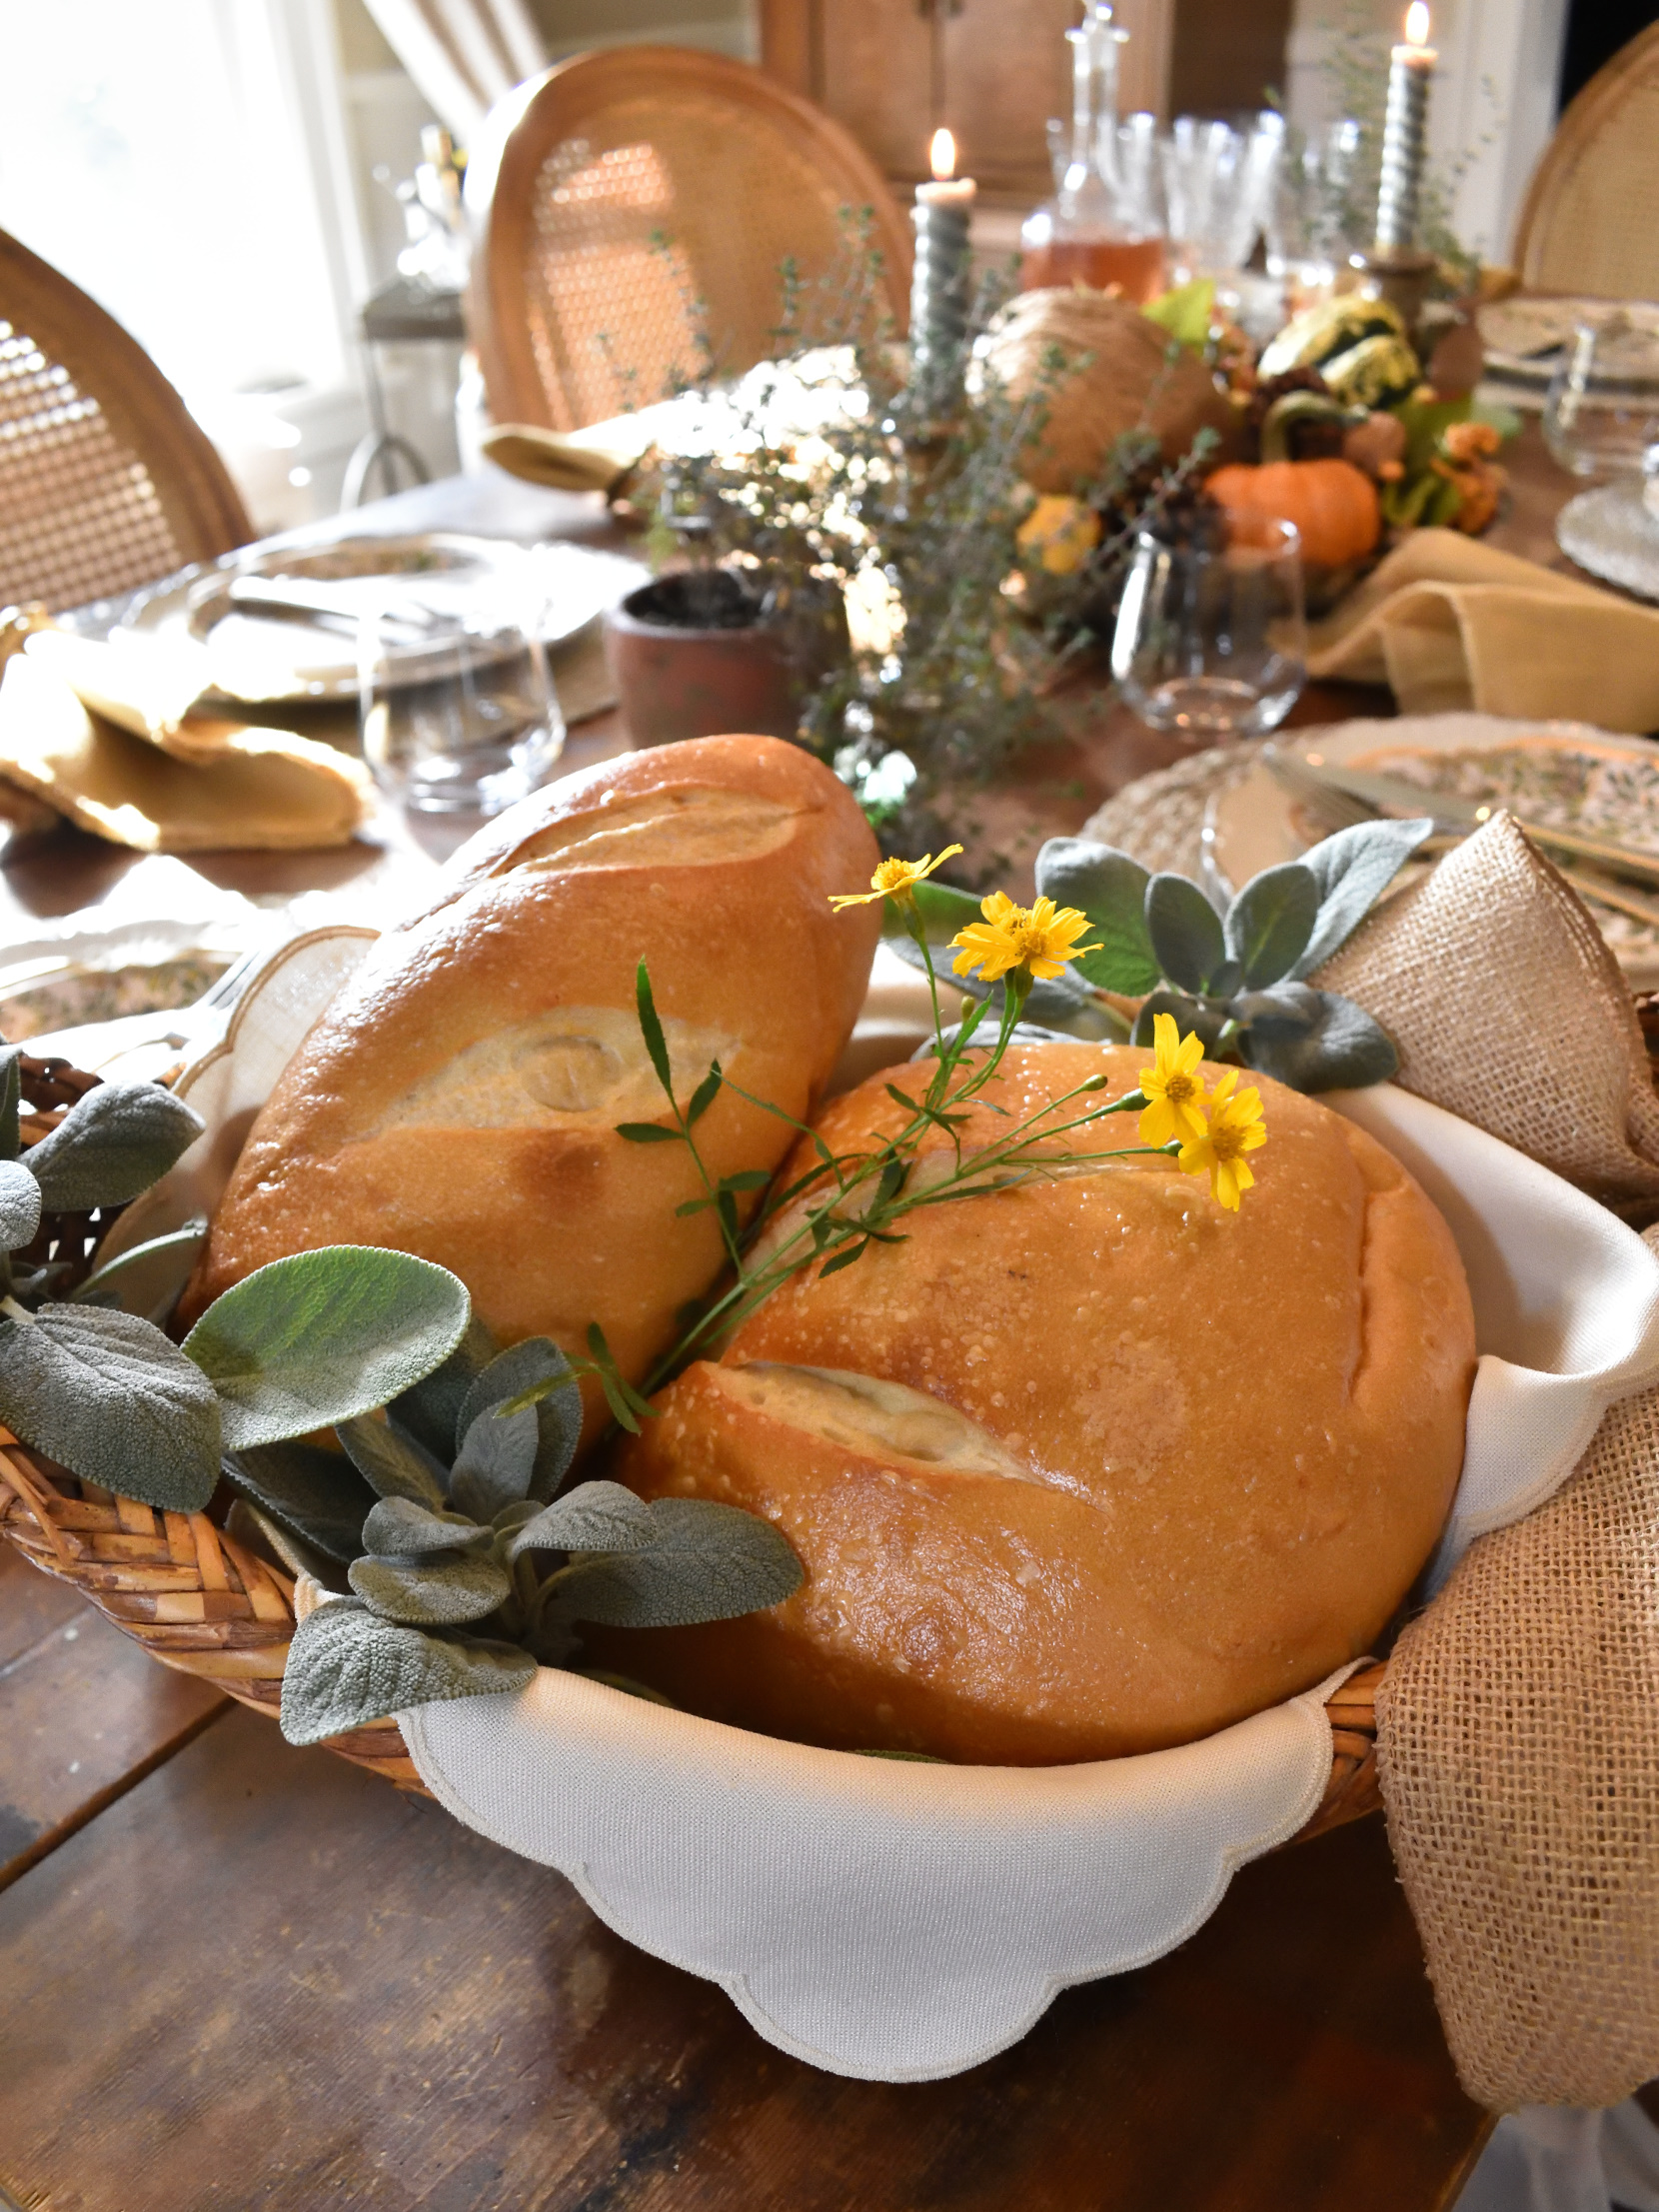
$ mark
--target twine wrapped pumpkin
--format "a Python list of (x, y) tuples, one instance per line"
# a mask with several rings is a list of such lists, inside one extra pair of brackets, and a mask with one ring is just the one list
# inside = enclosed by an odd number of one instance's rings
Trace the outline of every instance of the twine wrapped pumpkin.
[(1206, 367), (1191, 352), (1171, 349), (1167, 334), (1131, 304), (1106, 293), (1075, 287), (1042, 289), (1018, 295), (993, 325), (985, 349), (986, 365), (1020, 399), (1053, 374), (1048, 365), (1052, 349), (1063, 351), (1067, 364), (1052, 384), (1046, 430), (1021, 472), (1039, 492), (1068, 493), (1099, 471), (1117, 437), (1144, 428), (1157, 438), (1166, 462), (1182, 458), (1200, 427), (1216, 430), (1222, 440), (1221, 458), (1236, 440), (1236, 418)]

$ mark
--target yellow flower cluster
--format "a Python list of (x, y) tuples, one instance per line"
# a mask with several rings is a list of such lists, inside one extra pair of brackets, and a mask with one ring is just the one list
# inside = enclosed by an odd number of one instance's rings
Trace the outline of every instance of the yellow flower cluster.
[(1237, 1211), (1241, 1194), (1255, 1179), (1243, 1156), (1266, 1142), (1259, 1092), (1252, 1086), (1235, 1095), (1238, 1071), (1228, 1070), (1208, 1095), (1198, 1071), (1203, 1057), (1202, 1041), (1193, 1033), (1182, 1039), (1173, 1016), (1154, 1016), (1154, 1066), (1142, 1074), (1140, 1088), (1148, 1103), (1138, 1118), (1138, 1132), (1143, 1143), (1159, 1146), (1179, 1140), (1178, 1165), (1184, 1173), (1209, 1172), (1213, 1197), (1224, 1207)]
[[(1140, 1142), (1154, 1149), (1178, 1142), (1177, 1164), (1183, 1173), (1209, 1173), (1213, 1197), (1224, 1207), (1234, 1211), (1255, 1178), (1244, 1157), (1267, 1141), (1260, 1094), (1253, 1086), (1236, 1093), (1237, 1070), (1230, 1070), (1207, 1092), (1200, 1071), (1204, 1045), (1195, 1033), (1182, 1038), (1173, 1016), (1160, 1013), (1153, 1018), (1154, 1065), (1142, 1074), (1139, 1089), (1145, 1104), (1137, 1119)], [(1031, 909), (1021, 908), (1000, 892), (981, 901), (982, 921), (966, 926), (950, 942), (957, 976), (978, 972), (986, 985), (1002, 979), (1014, 1005), (1033, 981), (1057, 978), (1070, 963), (1095, 948), (1079, 942), (1090, 925), (1085, 914), (1039, 897)], [(914, 886), (962, 848), (954, 846), (918, 862), (884, 860), (873, 874), (869, 893), (832, 896), (836, 912), (884, 896), (912, 906)]]

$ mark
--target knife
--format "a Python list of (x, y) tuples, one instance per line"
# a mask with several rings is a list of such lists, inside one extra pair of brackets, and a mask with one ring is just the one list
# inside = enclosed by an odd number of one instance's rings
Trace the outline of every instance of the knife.
[[(1445, 791), (1418, 786), (1403, 779), (1326, 763), (1313, 764), (1303, 755), (1300, 762), (1312, 778), (1374, 806), (1402, 810), (1411, 817), (1431, 813), (1439, 821), (1462, 822), (1475, 829), (1503, 810), (1502, 802), (1477, 802)], [(1537, 843), (1649, 885), (1659, 886), (1659, 857), (1616, 842), (1540, 824), (1511, 808), (1512, 819)]]

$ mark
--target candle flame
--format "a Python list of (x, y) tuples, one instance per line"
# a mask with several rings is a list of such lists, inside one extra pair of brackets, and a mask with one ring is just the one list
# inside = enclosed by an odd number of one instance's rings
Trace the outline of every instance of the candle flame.
[(1405, 15), (1405, 38), (1407, 43), (1416, 47), (1426, 47), (1430, 28), (1430, 10), (1423, 0), (1413, 0)]
[(946, 128), (941, 127), (934, 132), (930, 144), (929, 157), (932, 176), (937, 182), (953, 179), (956, 163), (956, 148), (952, 133)]

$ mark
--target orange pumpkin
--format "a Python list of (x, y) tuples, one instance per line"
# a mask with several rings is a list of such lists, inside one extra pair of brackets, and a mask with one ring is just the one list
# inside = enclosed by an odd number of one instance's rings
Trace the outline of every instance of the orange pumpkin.
[(1302, 461), (1271, 461), (1258, 466), (1233, 465), (1221, 468), (1208, 478), (1205, 489), (1229, 514), (1290, 522), (1300, 534), (1303, 560), (1312, 566), (1340, 569), (1360, 560), (1374, 550), (1381, 536), (1382, 521), (1377, 491), (1370, 478), (1346, 459), (1328, 458)]

